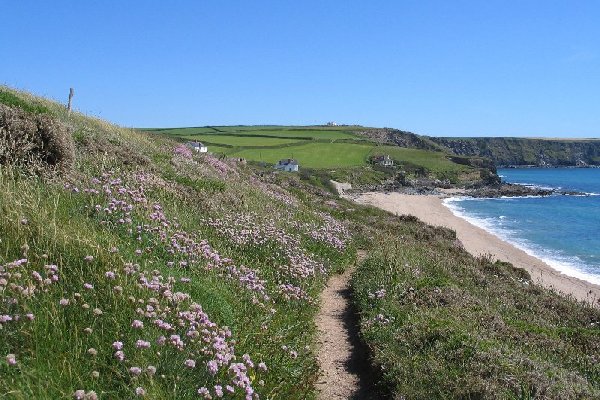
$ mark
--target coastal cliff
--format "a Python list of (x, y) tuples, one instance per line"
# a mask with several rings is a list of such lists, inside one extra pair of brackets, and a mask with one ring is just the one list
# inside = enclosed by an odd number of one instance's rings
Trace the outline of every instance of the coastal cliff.
[(497, 166), (515, 166), (522, 167), (526, 166), (547, 167), (583, 167), (600, 165), (600, 141), (592, 139), (584, 140), (514, 138), (504, 137), (474, 138), (449, 138), (431, 137), (427, 139), (461, 156), (479, 156), (488, 158)]

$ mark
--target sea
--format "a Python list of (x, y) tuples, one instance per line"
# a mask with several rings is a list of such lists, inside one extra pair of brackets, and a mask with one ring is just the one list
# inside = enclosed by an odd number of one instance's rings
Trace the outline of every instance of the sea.
[(549, 265), (565, 274), (600, 285), (600, 168), (524, 168), (522, 169), (499, 169), (498, 173), (505, 182), (544, 188), (553, 188), (584, 193), (584, 195), (555, 195), (544, 197), (511, 197), (478, 199), (459, 197), (446, 199), (445, 204), (456, 215), (510, 243), (531, 255), (543, 260)]

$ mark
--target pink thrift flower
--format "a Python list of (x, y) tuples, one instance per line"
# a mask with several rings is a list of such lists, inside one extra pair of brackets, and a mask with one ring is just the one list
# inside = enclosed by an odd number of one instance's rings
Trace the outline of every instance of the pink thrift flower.
[(215, 395), (219, 398), (223, 397), (223, 389), (221, 385), (214, 385)]
[(135, 390), (136, 395), (141, 397), (145, 395), (146, 393), (145, 389), (141, 387), (137, 387)]
[(105, 273), (105, 277), (109, 279), (115, 279), (116, 274), (112, 271), (108, 271)]
[(85, 289), (90, 290), (94, 288), (92, 284), (88, 283), (85, 283), (83, 286)]
[(249, 355), (248, 354), (244, 354), (242, 357), (244, 362), (249, 366), (247, 367), (253, 368), (254, 366), (254, 364), (251, 359)]
[(98, 400), (98, 396), (97, 396), (96, 392), (92, 391), (90, 391), (85, 395), (84, 399), (87, 400)]
[(260, 362), (258, 365), (258, 369), (259, 369), (263, 371), (267, 371), (267, 367), (265, 363), (264, 362)]
[(89, 255), (85, 257), (84, 256), (84, 260), (87, 262), (90, 262), (94, 260), (94, 257), (90, 255)]
[(113, 349), (117, 350), (121, 350), (123, 347), (123, 343), (119, 341), (114, 341), (112, 345)]
[(85, 391), (80, 389), (81, 390), (76, 390), (73, 395), (73, 398), (76, 400), (83, 400), (85, 396)]
[(61, 306), (66, 306), (70, 304), (68, 303), (70, 303), (68, 299), (63, 298), (63, 299), (60, 300), (59, 303)]
[(144, 325), (142, 321), (138, 320), (134, 320), (131, 326), (136, 329), (140, 329), (143, 328)]
[(140, 375), (142, 371), (141, 368), (137, 367), (130, 367), (129, 370), (130, 373), (135, 376), (139, 376)]
[(142, 340), (137, 340), (136, 343), (136, 347), (142, 349), (146, 349), (150, 347), (150, 342)]
[(147, 373), (149, 376), (153, 376), (155, 375), (157, 370), (155, 366), (154, 366), (151, 365), (146, 368)]
[(210, 394), (209, 390), (205, 387), (202, 387), (198, 389), (198, 393), (199, 395), (205, 397), (203, 398), (208, 399), (210, 398)]
[(184, 363), (186, 367), (190, 368), (190, 369), (195, 367), (195, 360), (189, 359), (187, 359)]
[(207, 362), (207, 368), (209, 372), (211, 375), (215, 375), (218, 371), (218, 365), (216, 361), (215, 360), (211, 360)]
[(125, 357), (125, 355), (123, 351), (119, 350), (114, 353), (115, 358), (120, 361), (124, 361)]
[(7, 363), (11, 366), (13, 366), (17, 364), (16, 358), (15, 354), (8, 354), (6, 357)]

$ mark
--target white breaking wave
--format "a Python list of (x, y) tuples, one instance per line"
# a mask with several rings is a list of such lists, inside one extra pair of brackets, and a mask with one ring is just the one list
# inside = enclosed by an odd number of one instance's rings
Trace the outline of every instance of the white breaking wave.
[(582, 260), (577, 257), (572, 257), (566, 256), (557, 251), (545, 248), (518, 237), (518, 233), (498, 225), (503, 216), (496, 218), (483, 218), (470, 215), (461, 207), (457, 203), (464, 201), (477, 201), (483, 199), (476, 199), (465, 197), (452, 197), (444, 200), (443, 203), (455, 215), (507, 242), (531, 256), (538, 258), (554, 269), (566, 275), (590, 282), (594, 284), (600, 285), (600, 276), (583, 271), (586, 265)]

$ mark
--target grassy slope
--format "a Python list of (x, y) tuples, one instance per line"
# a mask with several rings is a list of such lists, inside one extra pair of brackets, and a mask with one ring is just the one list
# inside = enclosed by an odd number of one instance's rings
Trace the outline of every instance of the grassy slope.
[(503, 263), (492, 263), (486, 258), (475, 259), (456, 244), (454, 233), (445, 229), (428, 227), (415, 220), (388, 216), (373, 210), (373, 215), (365, 219), (378, 227), (373, 234), (375, 245), (367, 260), (360, 266), (353, 278), (356, 305), (360, 314), (361, 333), (382, 373), (381, 385), (396, 398), (419, 399), (583, 399), (600, 398), (600, 310), (562, 297), (533, 283), (526, 272)]
[[(250, 387), (263, 398), (311, 398), (318, 369), (313, 352), (315, 300), (328, 273), (353, 261), (354, 253), (345, 228), (326, 214), (337, 212), (328, 193), (305, 190), (296, 177), (257, 176), (250, 167), (226, 163), (211, 157), (190, 159), (184, 150), (173, 152), (177, 143), (161, 136), (148, 136), (74, 113), (69, 118), (61, 105), (0, 87), (1, 101), (23, 104), (49, 114), (69, 125), (76, 141), (77, 159), (75, 170), (69, 176), (47, 182), (6, 168), (0, 168), (0, 265), (3, 269), (0, 284), (0, 315), (12, 317), (0, 329), (0, 398), (45, 399), (73, 398), (75, 390), (95, 391), (101, 398), (133, 398), (136, 387), (144, 388), (147, 398), (164, 399), (198, 398), (197, 389), (205, 387), (216, 397), (215, 385), (233, 385), (236, 398), (243, 398)], [(52, 275), (47, 265), (56, 265), (58, 281), (46, 284), (36, 281), (37, 271), (43, 279)], [(123, 342), (124, 360), (119, 362), (112, 342)], [(184, 344), (178, 351), (173, 335), (179, 335)], [(218, 363), (215, 375), (208, 369), (210, 360)], [(16, 366), (9, 365), (9, 354), (16, 356)], [(194, 369), (185, 365), (186, 359), (195, 361)], [(133, 323), (137, 319), (145, 324), (140, 330)], [(295, 194), (282, 187), (293, 185)], [(69, 305), (60, 306), (60, 299), (68, 300)], [(26, 288), (37, 288), (32, 296)], [(33, 322), (24, 315), (33, 314)], [(18, 266), (18, 259), (28, 259)], [(163, 346), (161, 336), (168, 337)]]
[(441, 172), (467, 172), (470, 168), (450, 161), (445, 153), (392, 146), (381, 146), (353, 133), (356, 129), (365, 129), (361, 127), (268, 127), (203, 127), (197, 128), (156, 129), (151, 132), (166, 134), (182, 140), (200, 140), (211, 144), (210, 151), (255, 161), (274, 163), (283, 158), (297, 158), (302, 167), (319, 169), (366, 167), (369, 156), (382, 153), (389, 154), (399, 163), (407, 163), (437, 174)]

